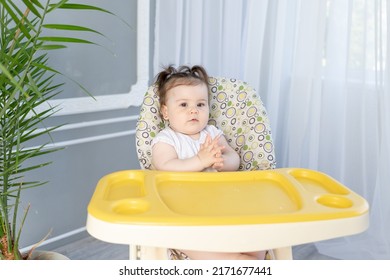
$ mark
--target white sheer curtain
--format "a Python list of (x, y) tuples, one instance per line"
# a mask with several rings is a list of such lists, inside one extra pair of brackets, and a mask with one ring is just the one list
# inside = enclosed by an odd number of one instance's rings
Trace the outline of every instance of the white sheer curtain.
[(317, 243), (317, 248), (324, 254), (343, 259), (390, 259), (390, 155), (390, 87), (389, 60), (390, 4), (383, 0), (238, 0), (201, 1), (171, 0), (157, 0), (154, 61), (154, 73), (158, 72), (163, 64), (203, 64), (211, 75), (233, 77), (247, 81), (257, 89), (268, 110), (272, 125), (279, 167), (302, 167), (320, 170), (334, 177), (367, 199), (371, 207), (371, 226), (364, 234)]

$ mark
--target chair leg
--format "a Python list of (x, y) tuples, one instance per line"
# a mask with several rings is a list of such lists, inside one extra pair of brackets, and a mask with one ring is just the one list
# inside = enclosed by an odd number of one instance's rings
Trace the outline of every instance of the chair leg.
[(130, 245), (130, 249), (129, 256), (131, 260), (167, 260), (168, 258), (167, 249), (165, 248), (153, 247), (134, 245)]
[(277, 248), (272, 250), (274, 257), (275, 260), (292, 260), (293, 258), (292, 251), (292, 247), (283, 247), (281, 248)]
[(137, 245), (129, 245), (129, 259), (132, 260), (140, 260), (141, 258), (141, 246)]

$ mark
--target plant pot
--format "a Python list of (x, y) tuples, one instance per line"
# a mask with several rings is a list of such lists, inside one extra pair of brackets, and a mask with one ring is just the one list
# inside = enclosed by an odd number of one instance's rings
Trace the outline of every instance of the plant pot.
[(49, 251), (45, 251), (35, 250), (30, 256), (28, 259), (29, 260), (70, 260), (69, 258), (57, 252)]

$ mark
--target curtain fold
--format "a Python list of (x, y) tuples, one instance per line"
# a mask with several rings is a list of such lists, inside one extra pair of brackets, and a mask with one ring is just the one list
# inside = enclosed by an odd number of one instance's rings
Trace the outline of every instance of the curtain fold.
[(384, 0), (223, 0), (214, 1), (157, 0), (154, 59), (154, 74), (161, 70), (160, 65), (203, 64), (211, 76), (222, 76), (238, 78), (246, 81), (256, 88), (267, 108), (273, 130), (278, 167), (304, 167), (322, 171), (337, 179), (367, 199), (370, 205), (370, 229), (359, 235), (316, 243), (320, 252), (336, 258), (349, 259), (390, 259), (390, 153), (390, 106), (389, 41), (390, 23), (389, 16), (390, 4)]

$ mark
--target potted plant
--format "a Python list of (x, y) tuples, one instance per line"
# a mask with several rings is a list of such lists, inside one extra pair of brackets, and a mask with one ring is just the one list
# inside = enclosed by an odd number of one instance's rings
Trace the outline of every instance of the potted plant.
[[(91, 32), (100, 33), (87, 27), (62, 24), (47, 24), (46, 18), (60, 9), (69, 9), (85, 11), (110, 12), (95, 6), (71, 3), (67, 0), (23, 0), (17, 5), (14, 0), (0, 0), (0, 145), (0, 259), (26, 259), (30, 253), (22, 255), (19, 248), (19, 241), (28, 210), (28, 205), (23, 208), (20, 201), (23, 190), (40, 186), (45, 183), (44, 180), (36, 182), (25, 181), (24, 173), (43, 167), (50, 163), (44, 162), (32, 164), (28, 160), (56, 151), (56, 149), (45, 149), (45, 143), (28, 149), (27, 143), (32, 140), (51, 133), (55, 128), (44, 128), (42, 122), (53, 114), (59, 108), (40, 109), (42, 105), (60, 93), (62, 85), (54, 82), (54, 77), (62, 74), (49, 66), (49, 58), (48, 54), (50, 51), (67, 47), (67, 43), (74, 43), (93, 44), (93, 42), (70, 36), (63, 36), (64, 33)], [(44, 35), (44, 31), (49, 29), (62, 35)]]

